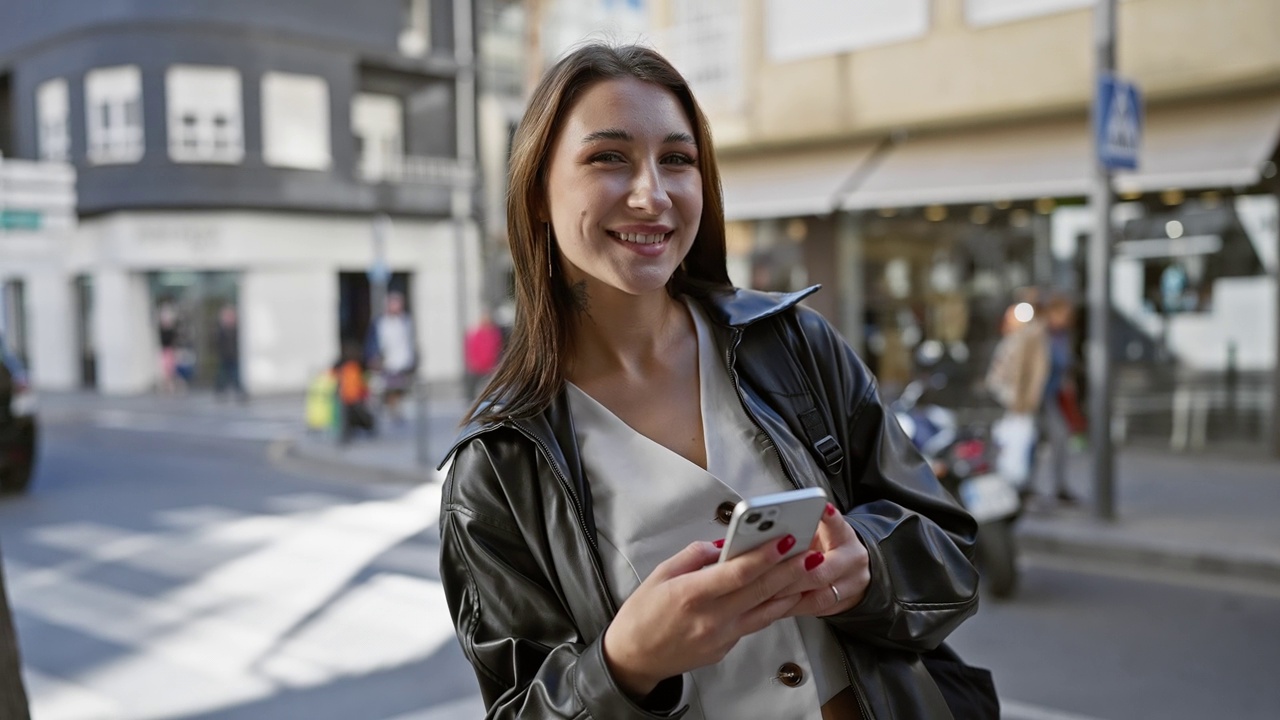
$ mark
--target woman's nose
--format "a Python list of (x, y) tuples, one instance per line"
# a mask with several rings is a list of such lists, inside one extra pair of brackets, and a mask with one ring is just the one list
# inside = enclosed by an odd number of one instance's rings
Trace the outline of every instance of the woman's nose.
[(655, 164), (645, 164), (636, 173), (633, 184), (630, 200), (631, 207), (650, 212), (654, 214), (659, 214), (671, 207), (671, 200), (669, 196), (659, 167)]

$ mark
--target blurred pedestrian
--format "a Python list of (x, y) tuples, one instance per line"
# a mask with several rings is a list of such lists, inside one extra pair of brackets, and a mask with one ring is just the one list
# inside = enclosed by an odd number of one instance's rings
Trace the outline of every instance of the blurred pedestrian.
[(489, 313), (484, 311), (473, 327), (466, 334), (464, 352), (466, 366), (467, 394), (468, 401), (474, 399), (477, 395), (481, 385), (496, 368), (501, 354), (503, 339), (501, 329), (493, 321)]
[(382, 389), (382, 402), (392, 420), (399, 423), (404, 419), (399, 404), (412, 386), (419, 361), (419, 357), (413, 319), (406, 309), (403, 293), (393, 291), (387, 294), (384, 313), (376, 319), (371, 330), (368, 355), (372, 360), (372, 364), (380, 374)]
[(29, 707), (21, 673), (21, 666), (17, 636), (12, 621), (12, 615), (7, 596), (4, 581), (3, 564), (0, 560), (0, 720), (30, 720)]
[(173, 394), (186, 388), (186, 383), (179, 371), (181, 331), (179, 313), (173, 301), (166, 299), (161, 302), (157, 308), (157, 318), (158, 338), (160, 349), (160, 390), (165, 393)]
[(1053, 293), (1045, 305), (1045, 315), (1048, 368), (1040, 406), (1039, 427), (1047, 441), (1049, 453), (1049, 467), (1056, 499), (1063, 504), (1075, 504), (1079, 501), (1069, 488), (1067, 478), (1068, 447), (1072, 432), (1067, 413), (1076, 396), (1072, 372), (1074, 364), (1071, 333), (1074, 317), (1074, 307), (1070, 297), (1062, 293)]
[(226, 304), (220, 310), (213, 341), (217, 365), (217, 372), (215, 380), (215, 396), (220, 398), (225, 394), (233, 394), (242, 403), (247, 401), (248, 397), (242, 385), (240, 370), (240, 352), (238, 314), (236, 308), (230, 304)]
[(362, 355), (357, 344), (349, 344), (343, 347), (342, 357), (334, 368), (337, 378), (337, 386), (338, 398), (341, 405), (341, 427), (339, 433), (339, 441), (344, 444), (350, 441), (359, 430), (371, 435), (376, 434), (376, 421), (368, 406), (370, 394), (366, 373), (367, 369), (362, 359)]
[(1045, 386), (1049, 371), (1049, 351), (1047, 326), (1039, 311), (1038, 295), (1031, 291), (1024, 291), (1017, 302), (1009, 306), (1002, 319), (1002, 337), (995, 350), (985, 380), (986, 387), (1005, 412), (993, 428), (993, 437), (999, 448), (998, 471), (1025, 494), (1031, 473), (1035, 445), (1038, 438), (1037, 417), (1044, 398)]

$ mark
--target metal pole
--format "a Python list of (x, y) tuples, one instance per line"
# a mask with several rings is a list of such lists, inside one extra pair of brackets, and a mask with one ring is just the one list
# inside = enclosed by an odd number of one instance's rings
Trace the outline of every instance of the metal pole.
[(390, 218), (384, 213), (376, 213), (372, 221), (372, 259), (370, 276), (370, 317), (374, 322), (385, 313), (385, 306), (389, 277), (389, 268), (386, 255), (386, 246), (390, 228)]
[[(1109, 345), (1111, 315), (1111, 227), (1112, 193), (1110, 171), (1100, 162), (1095, 132), (1094, 172), (1090, 201), (1094, 215), (1094, 230), (1090, 239), (1088, 263), (1089, 331), (1088, 355), (1090, 414), (1089, 422), (1095, 487), (1095, 513), (1100, 519), (1111, 520), (1115, 518), (1114, 486), (1114, 459), (1111, 429), (1112, 399), (1112, 374), (1111, 349)], [(1096, 78), (1113, 70), (1115, 63), (1115, 0), (1099, 0), (1094, 11), (1095, 28)], [(1095, 107), (1095, 119), (1102, 109)], [(1095, 104), (1099, 102), (1095, 92)]]
[[(1273, 310), (1276, 314), (1273, 322), (1275, 327), (1276, 337), (1274, 352), (1275, 356), (1271, 380), (1272, 384), (1272, 394), (1269, 427), (1271, 438), (1271, 449), (1273, 457), (1280, 459), (1280, 292), (1278, 292), (1276, 302)], [(1270, 185), (1276, 201), (1278, 217), (1280, 219), (1280, 178), (1273, 174)], [(1280, 250), (1280, 222), (1276, 222), (1275, 233), (1271, 240)], [(1277, 267), (1273, 275), (1278, 288), (1280, 288), (1280, 266)]]

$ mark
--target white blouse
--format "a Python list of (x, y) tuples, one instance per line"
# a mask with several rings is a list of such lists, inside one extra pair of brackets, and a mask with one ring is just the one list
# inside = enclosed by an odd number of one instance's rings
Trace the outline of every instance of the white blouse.
[[(659, 564), (693, 541), (722, 539), (726, 532), (721, 505), (730, 507), (745, 497), (790, 489), (775, 451), (746, 413), (712, 339), (710, 325), (695, 302), (687, 303), (697, 328), (701, 408), (708, 466), (706, 470), (637, 432), (578, 387), (568, 383), (568, 397), (583, 466), (590, 488), (606, 581), (615, 600), (621, 604)], [(761, 631), (743, 638), (720, 663), (686, 673), (683, 700), (690, 705), (689, 719), (764, 717), (780, 720), (820, 718), (820, 706), (850, 684), (842, 653), (825, 621), (809, 617), (784, 619)]]

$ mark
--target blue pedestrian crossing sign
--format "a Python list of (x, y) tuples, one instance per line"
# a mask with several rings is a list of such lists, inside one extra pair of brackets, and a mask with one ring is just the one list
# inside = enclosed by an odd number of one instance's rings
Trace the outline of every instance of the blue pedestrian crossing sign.
[(1099, 76), (1094, 104), (1093, 120), (1095, 139), (1099, 162), (1108, 169), (1137, 170), (1143, 123), (1141, 95), (1135, 84), (1113, 75), (1104, 73)]

